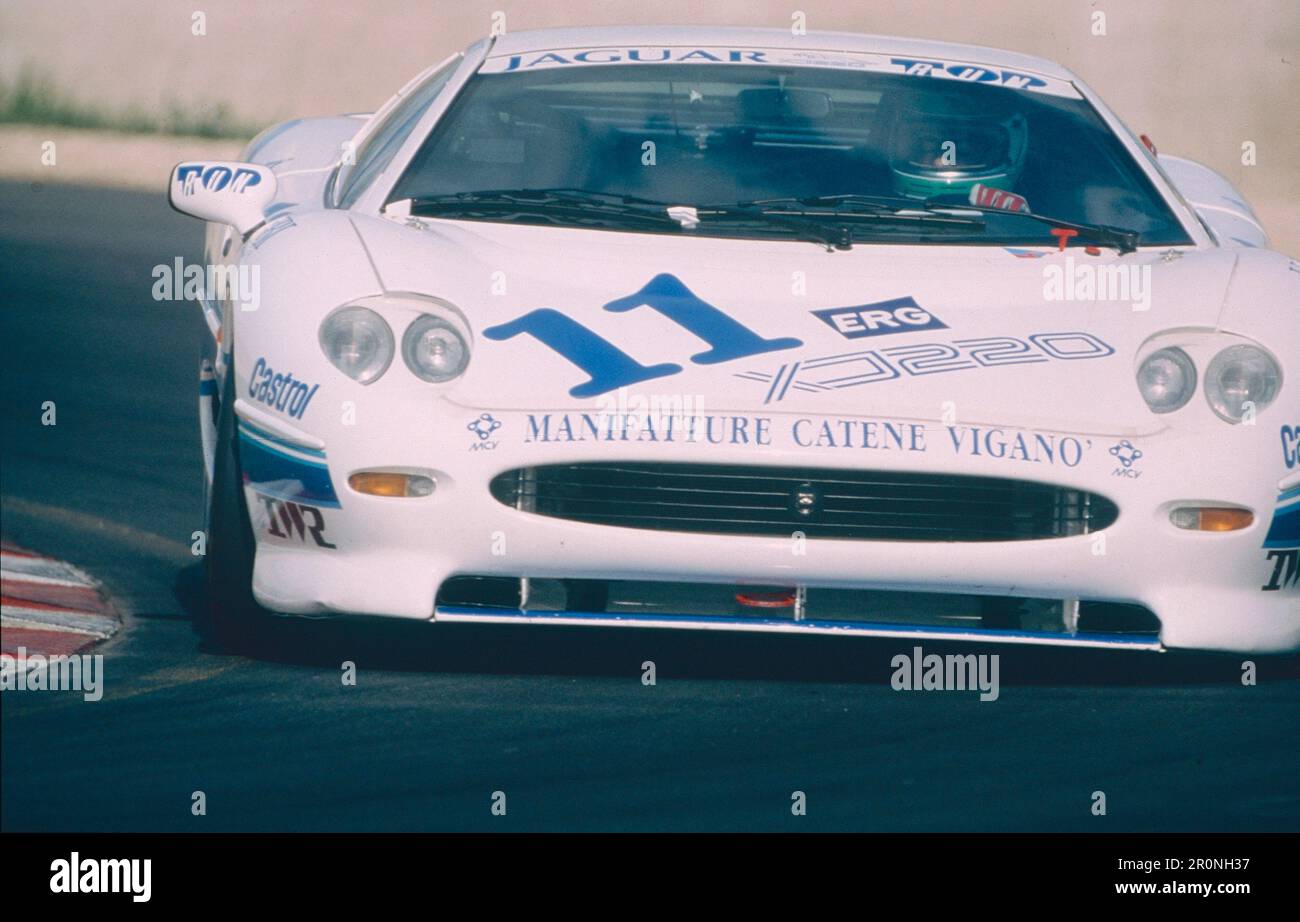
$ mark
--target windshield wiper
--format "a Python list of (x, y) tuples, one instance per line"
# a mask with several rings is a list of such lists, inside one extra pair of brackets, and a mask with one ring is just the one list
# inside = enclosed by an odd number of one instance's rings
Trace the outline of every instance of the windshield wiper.
[[(962, 227), (983, 227), (983, 218), (951, 214), (949, 209), (904, 199), (876, 201), (861, 197), (828, 196), (817, 199), (775, 199), (727, 204), (684, 206), (625, 194), (601, 192), (568, 187), (484, 190), (415, 197), (410, 200), (410, 214), (429, 216), (454, 213), (528, 213), (577, 219), (631, 222), (668, 230), (691, 230), (700, 224), (754, 224), (779, 229), (798, 239), (819, 244), (829, 250), (850, 250), (854, 243), (853, 225), (868, 221), (874, 223), (923, 223)], [(812, 207), (823, 203), (836, 205), (831, 209)]]
[(775, 198), (739, 203), (735, 207), (750, 211), (759, 211), (768, 216), (797, 218), (810, 221), (843, 225), (850, 236), (849, 225), (872, 224), (920, 224), (959, 228), (982, 228), (985, 223), (982, 217), (972, 212), (962, 213), (958, 210), (941, 204), (928, 204), (917, 200), (853, 195)]
[(742, 203), (747, 206), (829, 207), (852, 206), (856, 209), (875, 211), (886, 211), (910, 208), (915, 209), (926, 208), (926, 201), (899, 196), (891, 196), (851, 193), (819, 195), (801, 197), (792, 196), (776, 197), (747, 201)]
[(1106, 225), (1084, 223), (1042, 214), (932, 198), (923, 200), (897, 196), (852, 193), (793, 197), (777, 197), (726, 204), (683, 206), (624, 194), (564, 187), (481, 190), (411, 198), (411, 215), (518, 212), (592, 220), (636, 223), (677, 232), (694, 226), (683, 222), (682, 209), (706, 223), (755, 223), (783, 229), (797, 237), (832, 249), (847, 250), (854, 244), (853, 224), (918, 224), (954, 228), (985, 227), (984, 214), (1017, 216), (1076, 232), (1081, 239), (1115, 248), (1122, 255), (1136, 250), (1140, 237), (1138, 231)]
[[(843, 194), (768, 199), (745, 203), (752, 206), (798, 208), (803, 206), (832, 208), (836, 217), (865, 216), (892, 219), (905, 218), (910, 221), (932, 220), (936, 223), (953, 223), (957, 220), (978, 214), (1012, 215), (1027, 218), (1058, 228), (1076, 231), (1079, 237), (1102, 245), (1116, 248), (1121, 255), (1136, 250), (1140, 237), (1137, 231), (1112, 226), (1073, 221), (1039, 213), (1011, 210), (989, 206), (947, 201), (940, 198), (916, 200), (905, 197), (847, 193)], [(788, 213), (806, 214), (801, 211)]]
[(697, 215), (710, 221), (744, 220), (784, 229), (798, 238), (819, 244), (829, 249), (849, 249), (852, 244), (851, 234), (842, 229), (831, 233), (817, 223), (767, 214), (760, 209), (748, 209), (741, 206), (686, 206), (623, 194), (567, 188), (486, 190), (417, 197), (410, 199), (410, 213), (414, 215), (431, 215), (451, 213), (488, 212), (499, 213), (526, 212), (586, 219), (630, 220), (650, 226), (677, 231), (694, 229)]
[(1137, 250), (1140, 234), (1135, 230), (1107, 225), (1078, 222), (1029, 211), (1016, 211), (984, 205), (962, 204), (946, 204), (929, 198), (924, 204), (928, 207), (946, 207), (955, 212), (963, 211), (1023, 217), (1058, 228), (1076, 231), (1080, 238), (1092, 241), (1102, 246), (1114, 247), (1121, 255)]
[(819, 244), (829, 250), (850, 250), (854, 242), (851, 228), (845, 223), (827, 219), (835, 219), (836, 215), (806, 215), (790, 212), (782, 212), (745, 203), (737, 203), (730, 205), (705, 205), (693, 206), (693, 211), (701, 223), (755, 223), (788, 231), (798, 239)]
[(545, 215), (564, 215), (584, 219), (630, 220), (678, 231), (682, 225), (667, 213), (668, 205), (632, 196), (573, 189), (511, 189), (471, 191), (432, 196), (417, 196), (410, 199), (410, 213), (418, 216), (462, 212), (524, 212)]

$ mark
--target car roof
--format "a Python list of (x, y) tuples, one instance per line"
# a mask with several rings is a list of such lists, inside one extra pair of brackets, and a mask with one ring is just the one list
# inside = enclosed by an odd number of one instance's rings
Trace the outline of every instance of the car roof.
[(1049, 60), (990, 47), (918, 39), (844, 32), (811, 32), (796, 36), (788, 29), (712, 26), (592, 26), (510, 32), (497, 37), (487, 55), (494, 57), (574, 48), (716, 46), (817, 51), (859, 52), (930, 57), (973, 64), (1003, 66), (1069, 81), (1077, 79), (1069, 70)]

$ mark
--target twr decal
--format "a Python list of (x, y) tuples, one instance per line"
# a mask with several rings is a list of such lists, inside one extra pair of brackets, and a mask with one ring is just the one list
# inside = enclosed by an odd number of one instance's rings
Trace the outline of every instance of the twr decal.
[(1263, 591), (1278, 591), (1285, 587), (1294, 586), (1300, 581), (1300, 549), (1270, 551), (1266, 556), (1267, 561), (1275, 561), (1268, 583), (1261, 587)]
[(260, 495), (259, 499), (264, 506), (267, 516), (267, 534), (282, 539), (295, 539), (301, 543), (306, 543), (308, 535), (317, 547), (335, 549), (336, 545), (326, 540), (324, 533), (326, 525), (323, 513), (317, 508)]

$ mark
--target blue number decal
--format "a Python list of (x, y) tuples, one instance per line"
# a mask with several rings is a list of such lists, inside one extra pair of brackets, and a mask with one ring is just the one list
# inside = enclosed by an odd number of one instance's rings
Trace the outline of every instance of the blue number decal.
[(692, 361), (698, 364), (714, 364), (744, 357), (802, 346), (802, 340), (792, 338), (765, 339), (718, 309), (699, 298), (673, 275), (662, 273), (656, 276), (637, 293), (606, 303), (605, 309), (614, 312), (626, 312), (643, 305), (648, 306), (709, 344), (710, 349), (692, 356)]
[(545, 308), (532, 311), (514, 320), (484, 330), (482, 335), (493, 340), (506, 340), (525, 332), (552, 349), (590, 376), (590, 380), (571, 388), (569, 392), (573, 397), (589, 397), (655, 378), (675, 374), (683, 370), (680, 365), (668, 362), (646, 367), (588, 328), (555, 310)]

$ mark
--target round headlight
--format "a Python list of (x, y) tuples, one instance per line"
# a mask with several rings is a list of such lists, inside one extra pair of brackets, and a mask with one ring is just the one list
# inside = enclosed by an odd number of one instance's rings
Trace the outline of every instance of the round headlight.
[(441, 383), (455, 378), (463, 373), (468, 363), (470, 350), (461, 334), (448, 320), (425, 313), (411, 323), (403, 336), (402, 347), (403, 357), (409, 369), (420, 378), (431, 383)]
[(394, 337), (388, 324), (378, 313), (365, 307), (354, 305), (341, 308), (330, 314), (321, 325), (319, 336), (320, 345), (330, 362), (342, 372), (362, 384), (368, 384), (378, 379), (387, 369), (394, 354)]
[(1142, 396), (1152, 412), (1159, 414), (1172, 412), (1186, 405), (1195, 392), (1197, 375), (1194, 363), (1184, 351), (1175, 347), (1159, 349), (1146, 358), (1140, 365), (1137, 375), (1137, 383)]
[(1219, 417), (1231, 423), (1239, 423), (1246, 414), (1248, 405), (1253, 405), (1254, 412), (1260, 412), (1276, 399), (1281, 383), (1281, 371), (1274, 359), (1256, 346), (1242, 344), (1228, 347), (1217, 354), (1208, 367), (1205, 377), (1205, 395), (1210, 406)]

